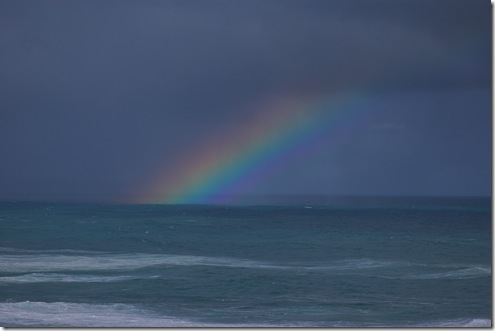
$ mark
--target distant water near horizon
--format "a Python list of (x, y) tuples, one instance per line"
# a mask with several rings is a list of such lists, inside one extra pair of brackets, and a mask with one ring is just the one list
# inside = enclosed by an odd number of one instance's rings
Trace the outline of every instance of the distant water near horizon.
[(352, 327), (492, 327), (492, 215), (491, 198), (332, 198), (317, 196), (305, 196), (287, 200), (272, 199), (263, 204), (248, 197), (235, 205), (135, 205), (32, 202), (0, 202), (0, 327)]

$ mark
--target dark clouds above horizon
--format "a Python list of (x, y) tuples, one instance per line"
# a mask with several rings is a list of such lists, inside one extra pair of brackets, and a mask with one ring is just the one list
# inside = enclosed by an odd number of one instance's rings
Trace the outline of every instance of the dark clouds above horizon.
[(165, 164), (187, 152), (216, 132), (239, 125), (250, 114), (248, 105), (269, 95), (284, 94), (321, 94), (358, 93), (369, 99), (371, 116), (366, 126), (353, 133), (343, 145), (335, 145), (281, 171), (250, 193), (290, 193), (400, 195), (491, 195), (491, 5), (489, 1), (461, 0), (308, 0), (104, 1), (39, 1), (11, 0), (0, 2), (0, 144), (0, 199), (59, 199), (125, 201), (144, 185)]

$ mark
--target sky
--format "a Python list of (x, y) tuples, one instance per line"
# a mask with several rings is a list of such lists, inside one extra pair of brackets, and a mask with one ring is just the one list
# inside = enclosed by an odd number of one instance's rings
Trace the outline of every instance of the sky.
[(105, 1), (93, 0), (2, 0), (0, 9), (0, 200), (57, 200), (135, 203), (163, 203), (212, 202), (215, 195), (321, 194), (325, 195), (490, 196), (492, 180), (491, 49), (491, 3), (484, 0), (166, 0)]

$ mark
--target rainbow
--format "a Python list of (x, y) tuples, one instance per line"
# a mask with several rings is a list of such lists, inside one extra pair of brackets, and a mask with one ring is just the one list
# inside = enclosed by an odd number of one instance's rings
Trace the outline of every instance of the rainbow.
[[(257, 114), (247, 121), (240, 127), (235, 127), (230, 131), (206, 137), (204, 144), (160, 167), (152, 179), (130, 202), (135, 203), (187, 204), (200, 203), (229, 203), (228, 197), (246, 193), (271, 175), (287, 166), (303, 159), (305, 155), (323, 150), (331, 143), (338, 143), (345, 135), (353, 132), (362, 125), (371, 114), (369, 99), (359, 88), (356, 93), (342, 94), (330, 96), (324, 94), (317, 97), (295, 96), (286, 97), (282, 96), (274, 97), (247, 112)], [(474, 59), (485, 53), (485, 35), (480, 35), (476, 38), (469, 37), (465, 43), (461, 43), (454, 59), (456, 67), (468, 70)], [(374, 68), (363, 80), (361, 88), (384, 81), (390, 81), (391, 77), (384, 77), (379, 68)], [(345, 78), (340, 77), (341, 86), (346, 86)]]
[(332, 139), (337, 139), (339, 133), (345, 132), (350, 125), (354, 125), (363, 114), (358, 111), (360, 102), (356, 96), (331, 97), (325, 96), (316, 98), (308, 97), (279, 97), (273, 98), (253, 111), (256, 115), (244, 122), (243, 126), (234, 128), (229, 132), (212, 136), (200, 147), (178, 159), (172, 164), (168, 164), (161, 169), (158, 175), (153, 177), (152, 183), (145, 188), (134, 203), (190, 204), (226, 203), (229, 197), (241, 195), (281, 168), (299, 160), (307, 153), (320, 149)]

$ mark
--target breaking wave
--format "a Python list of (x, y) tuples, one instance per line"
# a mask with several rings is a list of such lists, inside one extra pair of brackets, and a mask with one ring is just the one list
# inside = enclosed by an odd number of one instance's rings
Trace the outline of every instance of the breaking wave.
[[(27, 274), (13, 276), (8, 276), (0, 277), (0, 283), (29, 283), (52, 282), (112, 282), (125, 281), (139, 278), (135, 276), (112, 276), (90, 275), (83, 275), (48, 273), (31, 273)], [(147, 277), (138, 277), (141, 278), (154, 278), (149, 276)]]
[(0, 269), (4, 272), (34, 272), (112, 270), (131, 270), (153, 266), (167, 265), (178, 266), (210, 266), (240, 268), (298, 269), (302, 270), (343, 271), (398, 267), (410, 264), (399, 262), (383, 261), (368, 259), (353, 259), (330, 262), (298, 263), (277, 264), (263, 261), (224, 257), (216, 257), (185, 255), (155, 254), (134, 253), (130, 254), (116, 254), (102, 253), (81, 255), (79, 251), (77, 255), (69, 254), (10, 254), (0, 256)]
[(0, 303), (0, 320), (2, 325), (7, 327), (21, 325), (27, 327), (39, 327), (48, 326), (59, 327), (63, 326), (92, 327), (165, 327), (206, 326), (206, 325), (172, 317), (155, 315), (150, 312), (131, 305), (121, 304), (94, 304), (78, 303), (56, 302), (51, 303), (43, 302), (36, 302), (24, 301), (26, 302), (4, 303)]

